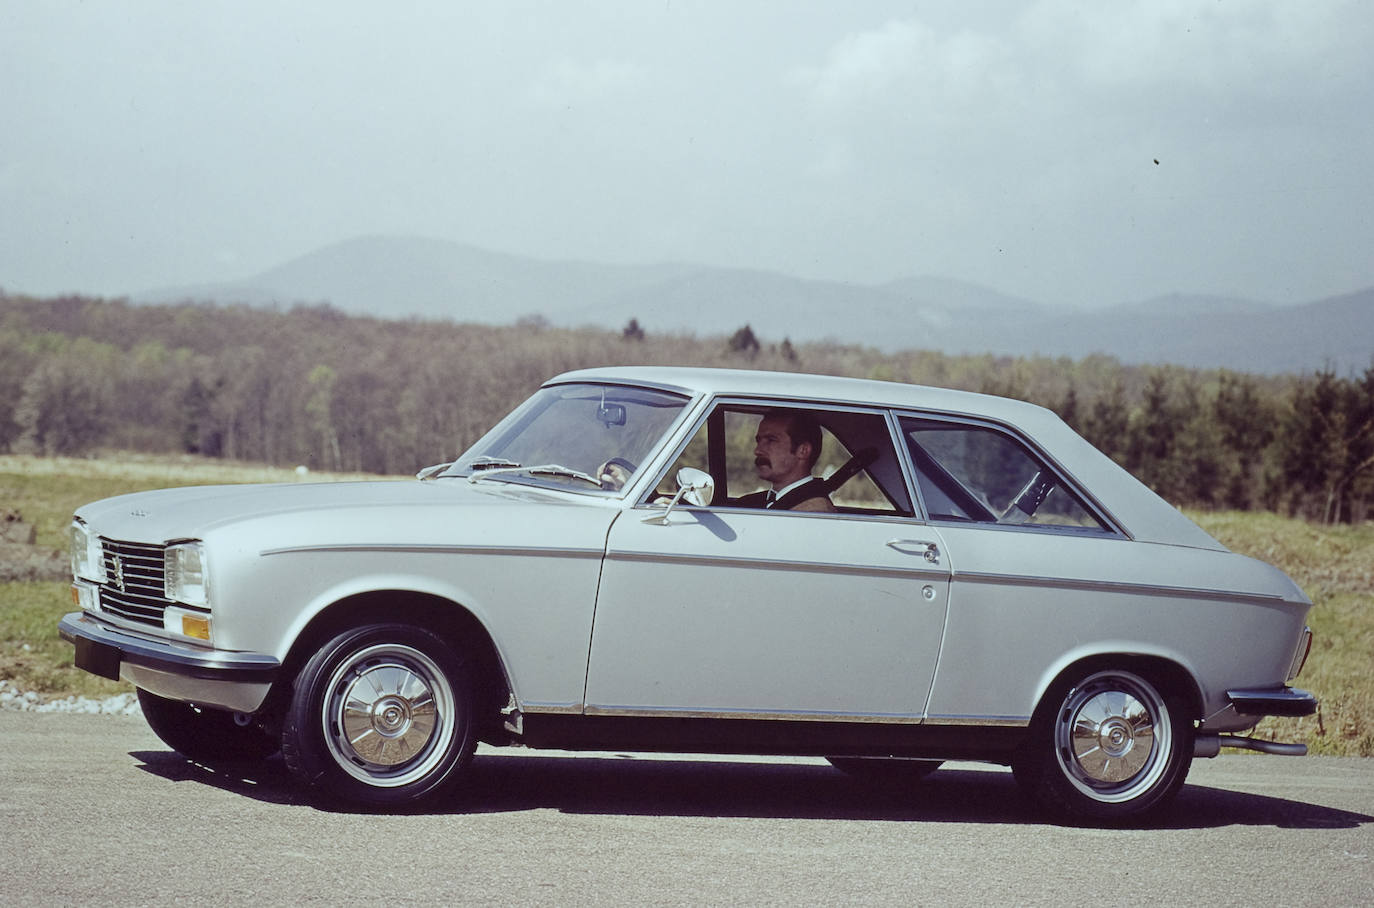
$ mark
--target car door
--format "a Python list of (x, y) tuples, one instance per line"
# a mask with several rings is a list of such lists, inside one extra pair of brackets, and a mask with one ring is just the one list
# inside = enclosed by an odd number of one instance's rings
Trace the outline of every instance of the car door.
[[(1165, 564), (1187, 561), (1188, 552), (1149, 552), (1116, 531), (1074, 484), (1031, 444), (1002, 427), (972, 420), (913, 415), (900, 417), (899, 424), (928, 519), (939, 529), (954, 569), (944, 651), (928, 708), (930, 723), (1026, 723), (1030, 717), (1037, 693), (1055, 666), (1061, 667), (1075, 649), (1114, 638), (1129, 649), (1161, 612), (1145, 582)], [(1109, 577), (1134, 583), (1105, 582)]]
[[(720, 499), (711, 507), (675, 507), (664, 520), (662, 507), (643, 506), (622, 513), (610, 530), (594, 622), (585, 701), (588, 714), (677, 715), (919, 721), (923, 715), (940, 647), (948, 599), (949, 567), (941, 538), (930, 526), (894, 512), (843, 506), (834, 514), (742, 509)], [(846, 415), (855, 426), (868, 417), (884, 436), (880, 462), (891, 456), (891, 436), (881, 415)]]

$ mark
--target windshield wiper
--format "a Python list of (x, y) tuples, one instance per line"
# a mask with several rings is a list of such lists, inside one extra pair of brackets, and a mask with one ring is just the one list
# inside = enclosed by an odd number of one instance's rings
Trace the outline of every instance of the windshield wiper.
[(582, 480), (600, 488), (601, 484), (600, 480), (588, 474), (557, 464), (536, 465), (527, 467), (516, 464), (508, 466), (495, 466), (491, 468), (485, 468), (480, 472), (473, 472), (468, 478), (470, 482), (502, 474), (517, 472), (525, 472), (535, 475), (552, 475)]
[(425, 467), (415, 474), (416, 479), (423, 481), (432, 479), (452, 465), (450, 461)]
[[(482, 456), (467, 465), (474, 472), (497, 468), (520, 468), (521, 465), (513, 461), (501, 458), (486, 456)], [(454, 465), (454, 462), (447, 462), (426, 467), (416, 474), (416, 478), (423, 481), (435, 478)]]
[(521, 464), (507, 459), (489, 456), (481, 456), (468, 464), (470, 470), (475, 472), (478, 471), (502, 468), (521, 468)]

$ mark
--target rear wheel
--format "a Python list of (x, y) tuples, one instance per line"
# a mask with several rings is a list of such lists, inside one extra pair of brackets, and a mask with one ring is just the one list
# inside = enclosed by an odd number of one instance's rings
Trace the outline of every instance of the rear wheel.
[(174, 750), (193, 760), (204, 763), (250, 761), (262, 760), (276, 753), (279, 748), (278, 743), (246, 715), (202, 707), (162, 697), (140, 688), (137, 692), (140, 707), (146, 721), (161, 740)]
[(453, 782), (474, 748), (471, 687), (465, 662), (460, 653), (436, 634), (411, 625), (370, 625), (339, 634), (318, 651), (297, 675), (283, 726), (283, 752), (288, 766), (298, 778), (328, 796), (371, 805), (399, 805), (438, 793)]
[(1191, 764), (1194, 730), (1182, 700), (1142, 675), (1120, 670), (1096, 671), (1048, 693), (1046, 706), (1031, 727), (1030, 739), (1014, 764), (1016, 780), (1044, 807), (1068, 817), (1111, 822), (1139, 816), (1164, 806), (1181, 788)]

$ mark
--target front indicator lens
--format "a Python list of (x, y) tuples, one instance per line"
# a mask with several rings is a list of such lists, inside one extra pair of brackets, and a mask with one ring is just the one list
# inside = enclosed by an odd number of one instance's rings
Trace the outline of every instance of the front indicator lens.
[(168, 546), (166, 550), (165, 592), (167, 599), (208, 608), (210, 592), (208, 567), (202, 542), (190, 542)]
[(183, 615), (181, 619), (182, 629), (182, 635), (186, 637), (209, 642), (211, 638), (210, 627), (210, 618), (196, 615)]
[(163, 626), (168, 635), (175, 639), (190, 641), (199, 644), (214, 644), (212, 616), (198, 611), (192, 612), (176, 606), (169, 606), (165, 611), (163, 617)]
[(94, 585), (87, 582), (77, 581), (71, 588), (73, 603), (81, 610), (87, 612), (95, 612), (99, 610), (99, 601), (98, 588)]

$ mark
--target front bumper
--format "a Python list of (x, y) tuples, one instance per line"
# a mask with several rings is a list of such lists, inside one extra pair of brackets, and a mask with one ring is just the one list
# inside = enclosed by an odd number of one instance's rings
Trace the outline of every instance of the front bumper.
[(138, 635), (112, 626), (81, 611), (64, 615), (58, 627), (61, 638), (74, 644), (76, 667), (107, 678), (129, 681), (138, 687), (166, 698), (250, 714), (260, 707), (281, 669), (280, 660), (264, 654), (203, 649), (180, 643)]

